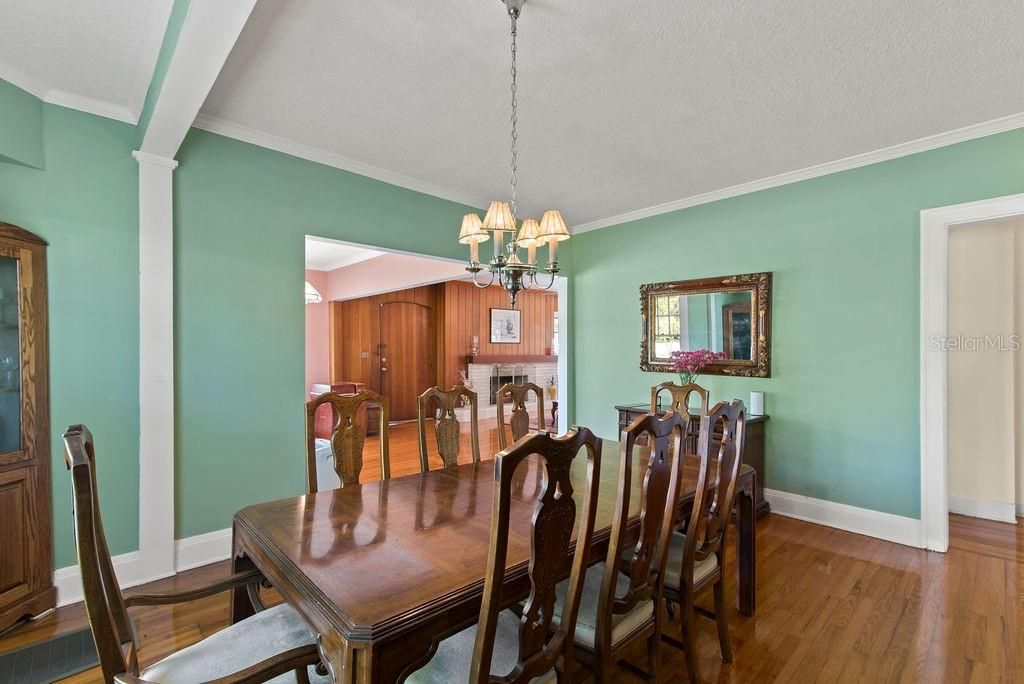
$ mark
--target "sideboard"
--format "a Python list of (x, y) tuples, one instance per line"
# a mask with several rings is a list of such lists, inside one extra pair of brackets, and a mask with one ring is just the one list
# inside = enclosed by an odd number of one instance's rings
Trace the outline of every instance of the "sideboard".
[[(757, 518), (762, 517), (770, 511), (770, 505), (763, 495), (763, 483), (765, 440), (765, 426), (769, 417), (765, 415), (747, 415), (745, 428), (746, 432), (743, 457), (743, 462), (751, 466), (757, 473), (755, 480), (755, 507)], [(650, 407), (649, 403), (617, 405), (620, 431), (625, 428), (635, 419), (649, 412)], [(700, 415), (693, 415), (691, 419), (692, 427), (695, 435), (699, 427)], [(696, 452), (695, 439), (692, 443), (687, 445), (687, 451)], [(720, 431), (716, 431), (716, 438), (720, 438)], [(659, 415), (665, 413), (659, 410)]]

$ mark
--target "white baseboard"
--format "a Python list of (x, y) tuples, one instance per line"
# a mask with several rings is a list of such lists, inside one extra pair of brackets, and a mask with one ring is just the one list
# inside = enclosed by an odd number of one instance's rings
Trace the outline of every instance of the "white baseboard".
[(921, 536), (921, 523), (919, 519), (895, 515), (766, 488), (763, 495), (770, 504), (772, 513), (881, 539), (917, 548), (923, 548)]
[(180, 572), (227, 559), (231, 556), (232, 531), (231, 527), (175, 541), (175, 570)]
[[(115, 573), (117, 577), (119, 586), (123, 589), (158, 580), (170, 575), (165, 573), (154, 575), (147, 571), (138, 550), (112, 557)], [(56, 600), (58, 607), (82, 601), (84, 597), (79, 566), (75, 565), (57, 569), (52, 576), (57, 592)]]
[(1015, 523), (1018, 506), (1013, 503), (1007, 503), (979, 500), (961, 497), (948, 496), (948, 504), (950, 513), (956, 513), (968, 516), (1009, 523)]
[[(180, 572), (230, 558), (232, 530), (229, 528), (175, 541), (175, 572)], [(112, 557), (112, 562), (120, 587), (124, 589), (164, 578), (174, 573), (155, 574), (146, 570), (138, 550)], [(57, 606), (63, 606), (82, 601), (84, 597), (79, 566), (75, 565), (57, 569), (52, 576), (57, 591)]]
[(1024, 503), (1017, 503), (1016, 506), (1016, 513), (1018, 517), (1024, 517)]

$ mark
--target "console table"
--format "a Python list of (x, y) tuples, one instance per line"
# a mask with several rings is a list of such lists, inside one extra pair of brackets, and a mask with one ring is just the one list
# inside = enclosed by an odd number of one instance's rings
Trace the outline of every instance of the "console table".
[[(763, 488), (765, 428), (768, 416), (764, 415), (756, 416), (746, 415), (743, 462), (751, 466), (756, 471), (754, 504), (757, 518), (762, 517), (770, 511), (770, 505), (763, 495)], [(635, 419), (649, 412), (650, 407), (649, 403), (619, 405), (615, 407), (618, 412), (620, 431), (624, 429)], [(699, 427), (700, 415), (695, 415), (690, 418), (695, 433)], [(693, 444), (686, 445), (687, 452), (696, 452), (695, 439)], [(720, 437), (720, 432), (716, 427), (716, 442)], [(659, 410), (659, 415), (665, 413)]]

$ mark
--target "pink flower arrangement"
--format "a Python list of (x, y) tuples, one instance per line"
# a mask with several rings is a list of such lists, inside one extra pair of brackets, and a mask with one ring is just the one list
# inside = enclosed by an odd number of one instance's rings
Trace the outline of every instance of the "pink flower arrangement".
[(726, 354), (722, 352), (715, 352), (705, 349), (688, 351), (676, 351), (671, 353), (671, 361), (674, 371), (678, 373), (681, 385), (687, 385), (695, 382), (700, 372), (713, 360), (726, 358)]

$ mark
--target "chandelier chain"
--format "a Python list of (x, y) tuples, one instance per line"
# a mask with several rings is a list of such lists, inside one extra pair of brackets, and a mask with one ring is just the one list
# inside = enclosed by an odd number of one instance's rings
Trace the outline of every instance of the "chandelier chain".
[(512, 11), (511, 16), (511, 139), (511, 208), (513, 217), (517, 216), (517, 167), (518, 145), (517, 114), (517, 13)]

